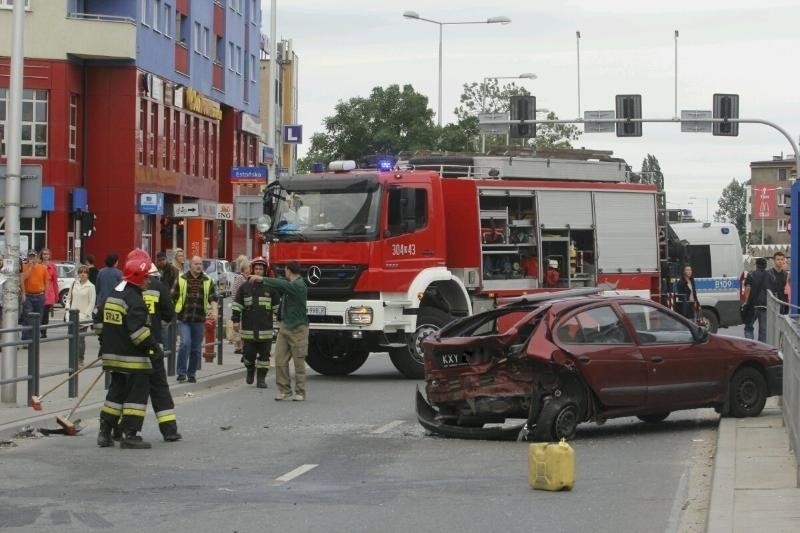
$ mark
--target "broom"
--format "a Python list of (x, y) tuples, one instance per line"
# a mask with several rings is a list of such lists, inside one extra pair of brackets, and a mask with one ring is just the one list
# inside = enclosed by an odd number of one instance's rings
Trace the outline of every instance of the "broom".
[(80, 430), (70, 419), (89, 393), (104, 374), (104, 371), (101, 371), (90, 385), (80, 397), (75, 405), (66, 417), (57, 416), (56, 421), (63, 429), (65, 435), (74, 435)]
[(41, 411), (42, 407), (41, 400), (71, 379), (87, 369), (95, 365), (95, 364), (102, 359), (96, 359), (89, 364), (80, 368), (76, 371), (68, 376), (46, 392), (40, 395), (32, 395), (30, 398), (30, 405), (37, 411)]

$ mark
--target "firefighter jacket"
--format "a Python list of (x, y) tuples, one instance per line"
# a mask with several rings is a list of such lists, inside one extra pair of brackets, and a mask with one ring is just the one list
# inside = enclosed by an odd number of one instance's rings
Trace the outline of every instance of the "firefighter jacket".
[(106, 300), (99, 318), (101, 350), (104, 370), (133, 374), (152, 372), (151, 356), (158, 352), (157, 341), (151, 332), (148, 321), (148, 311), (140, 288), (132, 284), (122, 281), (111, 293)]
[(151, 331), (157, 343), (162, 341), (162, 324), (169, 324), (174, 318), (175, 314), (170, 291), (164, 283), (160, 280), (151, 276), (148, 288), (143, 293), (143, 298), (147, 307), (150, 321)]
[(273, 301), (277, 302), (279, 296), (263, 284), (248, 281), (241, 286), (231, 307), (232, 311), (232, 322), (236, 324), (241, 323), (239, 334), (243, 341), (262, 342), (273, 340)]

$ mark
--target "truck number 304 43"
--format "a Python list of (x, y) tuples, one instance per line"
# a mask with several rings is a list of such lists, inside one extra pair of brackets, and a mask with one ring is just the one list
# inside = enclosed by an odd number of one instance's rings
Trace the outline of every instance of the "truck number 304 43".
[(393, 244), (391, 248), (392, 248), (392, 252), (391, 252), (393, 256), (402, 256), (409, 255), (413, 256), (416, 255), (416, 244)]

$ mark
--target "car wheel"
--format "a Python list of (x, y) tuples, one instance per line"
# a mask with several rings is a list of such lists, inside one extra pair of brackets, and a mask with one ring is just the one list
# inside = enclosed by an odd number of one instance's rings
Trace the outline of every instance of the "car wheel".
[(551, 399), (545, 404), (538, 418), (534, 434), (534, 440), (540, 442), (555, 442), (561, 439), (570, 440), (575, 436), (580, 419), (580, 411), (577, 404), (571, 399), (565, 398)]
[(701, 312), (702, 317), (707, 321), (707, 329), (709, 333), (717, 333), (719, 326), (719, 320), (715, 312), (709, 309), (703, 308), (702, 307)]
[(731, 379), (729, 392), (730, 396), (730, 413), (737, 418), (758, 416), (762, 411), (766, 402), (767, 394), (767, 387), (765, 378), (757, 369), (746, 367), (738, 370)]
[(654, 414), (644, 415), (637, 416), (640, 420), (646, 423), (653, 424), (661, 422), (669, 416), (670, 412), (665, 412), (663, 413), (658, 413)]
[(67, 306), (67, 302), (68, 292), (70, 292), (66, 289), (60, 292), (59, 297), (59, 301), (62, 307), (66, 308)]
[(365, 350), (355, 350), (350, 348), (347, 343), (338, 342), (325, 336), (316, 335), (309, 339), (309, 349), (305, 360), (313, 370), (323, 375), (336, 376), (347, 375), (359, 369), (365, 363), (370, 353)]
[(392, 363), (401, 374), (410, 379), (424, 379), (424, 354), (422, 348), (422, 342), (426, 336), (436, 332), (453, 319), (451, 315), (440, 309), (432, 307), (422, 307), (419, 312), (416, 330), (411, 334), (406, 336), (407, 346), (391, 349), (389, 352)]

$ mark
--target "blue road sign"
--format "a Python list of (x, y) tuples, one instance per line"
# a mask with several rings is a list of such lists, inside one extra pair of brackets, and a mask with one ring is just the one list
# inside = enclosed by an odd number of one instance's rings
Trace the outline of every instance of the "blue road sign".
[(286, 144), (302, 144), (302, 125), (283, 125), (283, 142)]

